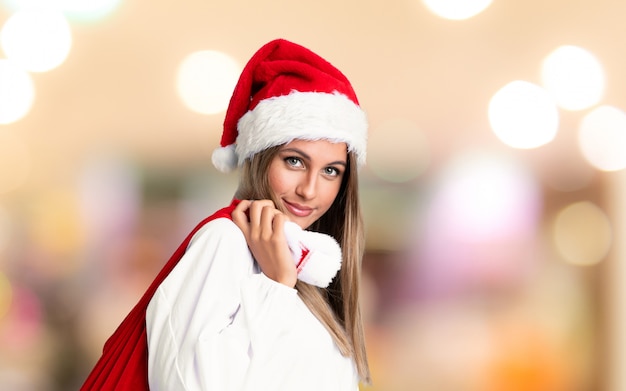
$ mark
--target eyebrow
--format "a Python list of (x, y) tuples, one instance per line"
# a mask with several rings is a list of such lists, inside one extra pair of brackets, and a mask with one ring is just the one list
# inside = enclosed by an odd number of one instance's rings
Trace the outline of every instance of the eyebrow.
[[(301, 155), (305, 159), (310, 161), (311, 159), (310, 155), (301, 150), (297, 148), (284, 148), (279, 151), (281, 152), (294, 152)], [(329, 165), (338, 165), (347, 166), (347, 162), (343, 160), (339, 160), (332, 162), (326, 164)]]

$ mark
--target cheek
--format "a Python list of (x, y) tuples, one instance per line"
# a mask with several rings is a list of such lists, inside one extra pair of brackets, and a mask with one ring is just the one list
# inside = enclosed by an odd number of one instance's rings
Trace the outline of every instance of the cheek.
[(269, 170), (268, 175), (268, 179), (269, 185), (272, 191), (276, 194), (282, 194), (286, 192), (289, 188), (289, 178), (284, 172), (279, 169), (274, 167), (274, 168)]
[(328, 210), (334, 201), (338, 194), (340, 189), (341, 183), (341, 181), (338, 181), (338, 183), (333, 182), (329, 183), (328, 184), (323, 191), (324, 197), (324, 201), (326, 208), (326, 210)]
[(270, 187), (271, 190), (277, 194), (282, 192), (280, 190), (281, 188), (280, 182), (279, 178), (275, 176), (270, 174), (268, 178), (268, 183)]

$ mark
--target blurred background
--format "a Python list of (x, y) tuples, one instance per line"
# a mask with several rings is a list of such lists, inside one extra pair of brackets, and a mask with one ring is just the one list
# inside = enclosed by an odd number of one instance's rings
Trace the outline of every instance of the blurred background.
[(283, 0), (0, 0), (0, 389), (14, 391), (77, 390), (99, 356), (104, 342), (138, 299), (188, 231), (203, 218), (229, 202), (236, 187), (236, 174), (219, 174), (210, 163), (211, 152), (218, 145), (225, 108), (240, 70), (255, 50), (271, 39), (282, 37), (300, 43), (328, 59), (349, 77), (370, 120), (368, 162), (361, 172), (362, 197), (367, 227), (367, 247), (363, 277), (367, 343), (374, 380), (373, 391), (625, 391), (626, 341), (621, 331), (626, 327), (626, 207), (626, 59), (625, 2), (621, 0), (345, 0), (306, 2)]

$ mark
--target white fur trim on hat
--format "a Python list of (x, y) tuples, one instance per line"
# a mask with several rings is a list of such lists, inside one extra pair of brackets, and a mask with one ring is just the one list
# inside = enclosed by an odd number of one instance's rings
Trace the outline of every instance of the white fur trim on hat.
[(340, 245), (332, 236), (317, 232), (302, 230), (295, 222), (287, 221), (284, 225), (284, 230), (287, 241), (295, 263), (297, 267), (298, 279), (310, 284), (323, 288), (326, 288), (332, 281), (341, 267), (342, 259), (342, 253)]
[(258, 103), (256, 107), (242, 116), (238, 123), (238, 133), (235, 149), (239, 165), (243, 164), (244, 160), (267, 148), (287, 143), (295, 139), (312, 140), (324, 139), (333, 142), (346, 142), (349, 151), (354, 151), (357, 156), (357, 166), (361, 167), (365, 163), (367, 138), (367, 120), (365, 112), (356, 104), (344, 95), (337, 92), (333, 93), (306, 92), (292, 91), (289, 95), (268, 98)]

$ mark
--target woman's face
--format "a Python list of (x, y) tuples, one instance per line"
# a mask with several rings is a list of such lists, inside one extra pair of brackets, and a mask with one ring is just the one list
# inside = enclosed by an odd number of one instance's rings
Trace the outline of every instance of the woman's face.
[(343, 143), (334, 143), (324, 140), (309, 141), (303, 140), (295, 140), (282, 146), (270, 164), (268, 175), (270, 186), (290, 220), (296, 223), (304, 229), (308, 227), (321, 217), (330, 207), (338, 194), (347, 165), (347, 145)]

